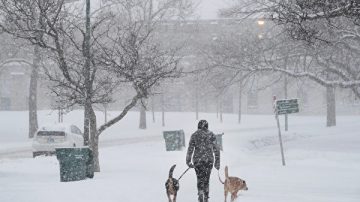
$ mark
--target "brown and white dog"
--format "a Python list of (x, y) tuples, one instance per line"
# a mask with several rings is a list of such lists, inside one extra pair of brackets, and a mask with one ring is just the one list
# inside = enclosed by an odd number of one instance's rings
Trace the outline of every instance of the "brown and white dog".
[[(173, 172), (176, 166), (177, 165), (173, 165), (170, 169), (169, 174), (169, 176), (165, 184), (166, 191), (169, 202), (176, 202), (176, 199), (177, 193), (179, 189), (179, 181), (177, 179), (173, 178)], [(173, 196), (173, 199), (171, 199), (171, 196)]]
[(237, 198), (237, 194), (239, 190), (249, 190), (245, 181), (237, 177), (229, 177), (228, 172), (228, 166), (225, 166), (225, 182), (222, 181), (219, 174), (218, 176), (221, 183), (224, 184), (224, 188), (225, 202), (227, 201), (227, 196), (229, 191), (231, 194), (231, 201), (233, 201)]

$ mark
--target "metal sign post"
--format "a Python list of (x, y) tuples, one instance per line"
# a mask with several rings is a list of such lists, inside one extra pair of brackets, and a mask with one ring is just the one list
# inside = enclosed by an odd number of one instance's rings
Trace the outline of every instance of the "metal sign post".
[(299, 108), (298, 101), (299, 100), (295, 99), (277, 100), (276, 97), (275, 95), (273, 98), (274, 103), (273, 104), (275, 115), (275, 116), (277, 123), (279, 139), (281, 152), (282, 160), (282, 165), (285, 166), (285, 159), (284, 155), (282, 138), (281, 133), (279, 118), (279, 115), (293, 113), (297, 113), (299, 112)]
[(284, 154), (282, 141), (281, 132), (279, 120), (278, 116), (279, 117), (277, 113), (275, 115), (277, 122), (278, 132), (280, 145), (282, 160), (282, 165), (285, 166), (285, 159)]

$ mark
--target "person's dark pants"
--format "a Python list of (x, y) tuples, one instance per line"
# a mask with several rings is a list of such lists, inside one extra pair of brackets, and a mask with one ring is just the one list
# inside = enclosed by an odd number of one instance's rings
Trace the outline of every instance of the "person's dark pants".
[(203, 202), (203, 201), (207, 202), (209, 197), (209, 184), (211, 172), (213, 166), (213, 162), (199, 162), (194, 164), (197, 177), (197, 185), (199, 198), (199, 202)]

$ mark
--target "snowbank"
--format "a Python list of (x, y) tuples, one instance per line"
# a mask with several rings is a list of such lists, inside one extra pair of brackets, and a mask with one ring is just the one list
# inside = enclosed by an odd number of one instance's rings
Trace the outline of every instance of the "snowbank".
[[(224, 116), (225, 123), (221, 124), (216, 118), (216, 114), (201, 114), (201, 118), (206, 118), (209, 122), (210, 128), (216, 132), (225, 132), (220, 173), (223, 177), (223, 166), (228, 165), (230, 174), (240, 177), (247, 181), (249, 191), (240, 193), (238, 201), (266, 202), (356, 202), (360, 201), (360, 146), (360, 137), (358, 132), (360, 127), (360, 117), (338, 117), (338, 127), (325, 128), (324, 117), (290, 116), (289, 123), (289, 132), (284, 133), (284, 141), (286, 164), (285, 168), (281, 164), (280, 149), (277, 140), (277, 133), (276, 124), (273, 116), (244, 116), (242, 125), (237, 124), (237, 116), (228, 114)], [(139, 114), (132, 111), (125, 120), (118, 124), (101, 137), (103, 142), (110, 141), (115, 142), (111, 147), (103, 146), (100, 150), (101, 173), (97, 173), (94, 179), (76, 182), (60, 183), (59, 166), (56, 157), (24, 158), (0, 158), (0, 202), (23, 202), (27, 201), (46, 202), (82, 201), (91, 202), (145, 201), (150, 202), (167, 201), (164, 185), (171, 165), (178, 164), (173, 175), (177, 178), (186, 169), (185, 160), (186, 151), (166, 152), (162, 132), (160, 113), (156, 117), (157, 123), (151, 123), (152, 117), (148, 116), (148, 125), (149, 129), (145, 131), (137, 129)], [(188, 141), (189, 136), (196, 127), (195, 113), (167, 113), (167, 126), (164, 130), (179, 129), (184, 129)], [(180, 181), (180, 190), (178, 194), (178, 201), (196, 201), (196, 183), (194, 171), (190, 170)], [(210, 188), (211, 201), (224, 201), (223, 188), (217, 178), (217, 172), (213, 169)], [(19, 145), (25, 143), (27, 138), (13, 137), (1, 137), (1, 147), (7, 142), (16, 145), (16, 139)], [(74, 122), (81, 127), (81, 112), (74, 112), (63, 118), (68, 122)], [(56, 120), (56, 115), (51, 115), (47, 112), (42, 112), (40, 116), (40, 122), (52, 119)], [(125, 138), (140, 138), (135, 141), (123, 141), (117, 144), (115, 140), (127, 139)], [(13, 131), (9, 128), (1, 128), (0, 133), (3, 136), (3, 131)], [(16, 121), (11, 124), (22, 127), (20, 123)], [(157, 137), (147, 141), (145, 137)], [(0, 119), (5, 119), (0, 112)]]

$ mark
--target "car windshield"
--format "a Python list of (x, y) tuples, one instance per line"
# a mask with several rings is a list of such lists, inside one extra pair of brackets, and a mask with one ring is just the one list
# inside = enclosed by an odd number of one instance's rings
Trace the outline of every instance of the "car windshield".
[(37, 134), (37, 136), (65, 136), (65, 132), (61, 131), (39, 131)]

